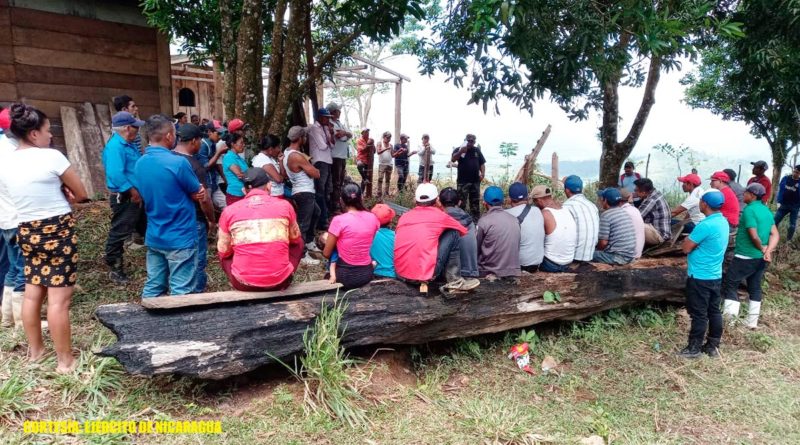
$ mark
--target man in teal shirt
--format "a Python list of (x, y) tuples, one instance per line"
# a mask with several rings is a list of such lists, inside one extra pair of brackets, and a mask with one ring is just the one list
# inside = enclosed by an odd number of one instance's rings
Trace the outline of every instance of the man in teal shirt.
[(718, 349), (723, 329), (722, 316), (720, 310), (722, 267), (725, 251), (728, 245), (729, 229), (728, 222), (720, 212), (725, 200), (724, 195), (717, 190), (710, 190), (701, 196), (700, 210), (706, 216), (683, 242), (682, 248), (684, 253), (688, 254), (688, 262), (686, 289), (686, 307), (691, 319), (691, 325), (687, 346), (677, 354), (685, 358), (698, 358), (704, 353), (713, 357), (718, 356)]
[(774, 221), (773, 215), (769, 208), (761, 201), (766, 192), (765, 186), (755, 182), (747, 186), (744, 195), (744, 201), (746, 205), (741, 216), (739, 229), (737, 233), (734, 257), (726, 273), (723, 287), (724, 305), (724, 317), (732, 323), (737, 319), (740, 307), (737, 291), (740, 282), (746, 280), (749, 299), (748, 314), (745, 320), (745, 326), (756, 329), (760, 312), (762, 292), (761, 283), (764, 272), (779, 241), (779, 233)]

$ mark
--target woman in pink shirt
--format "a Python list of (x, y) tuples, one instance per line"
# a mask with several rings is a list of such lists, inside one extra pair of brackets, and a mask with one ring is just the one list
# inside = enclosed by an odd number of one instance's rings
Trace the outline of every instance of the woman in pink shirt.
[(336, 264), (336, 281), (342, 284), (345, 289), (357, 288), (370, 282), (373, 277), (373, 267), (370, 253), (370, 249), (375, 235), (380, 227), (380, 223), (375, 215), (366, 209), (363, 203), (361, 189), (357, 184), (349, 183), (342, 188), (341, 203), (345, 212), (333, 218), (328, 229), (328, 234), (323, 253), (326, 258), (331, 258), (335, 249), (339, 255)]

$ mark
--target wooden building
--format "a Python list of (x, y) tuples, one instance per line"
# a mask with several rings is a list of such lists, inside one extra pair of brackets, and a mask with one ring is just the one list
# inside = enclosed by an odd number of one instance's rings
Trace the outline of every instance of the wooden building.
[(50, 117), (54, 134), (53, 147), (65, 150), (65, 145), (60, 112), (62, 106), (78, 107), (86, 103), (107, 105), (115, 95), (126, 94), (131, 95), (139, 107), (141, 117), (158, 112), (172, 114), (173, 108), (169, 45), (169, 38), (146, 24), (137, 0), (96, 1), (92, 0), (0, 0), (0, 88), (0, 105), (22, 100), (41, 109)]
[(173, 96), (173, 108), (175, 112), (183, 112), (191, 116), (195, 114), (202, 118), (225, 120), (224, 109), (222, 102), (222, 83), (221, 74), (217, 73), (212, 66), (194, 63), (187, 55), (172, 55), (171, 60), (171, 72)]

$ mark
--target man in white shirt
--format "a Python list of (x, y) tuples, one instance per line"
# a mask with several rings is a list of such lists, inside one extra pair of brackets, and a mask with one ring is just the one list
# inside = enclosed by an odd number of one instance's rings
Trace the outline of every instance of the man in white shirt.
[(596, 246), (598, 242), (599, 224), (599, 212), (597, 206), (583, 195), (583, 183), (580, 177), (574, 175), (566, 177), (564, 183), (565, 193), (568, 199), (564, 202), (563, 207), (570, 212), (577, 226), (577, 234), (576, 247), (574, 261), (588, 262), (592, 260)]
[(706, 217), (699, 208), (700, 199), (704, 191), (701, 186), (702, 180), (697, 174), (689, 174), (682, 177), (678, 177), (677, 180), (682, 183), (682, 190), (689, 194), (682, 203), (671, 210), (671, 216), (673, 217), (672, 224), (676, 224), (680, 221), (675, 218), (685, 212), (687, 214), (685, 219), (691, 219), (691, 221), (687, 222), (683, 229), (683, 233), (691, 233), (695, 226)]
[(517, 218), (521, 230), (520, 251), (520, 265), (522, 270), (532, 273), (537, 271), (544, 258), (544, 242), (545, 238), (544, 221), (541, 209), (528, 203), (529, 192), (526, 185), (515, 181), (508, 190), (511, 207), (504, 211)]
[(379, 167), (379, 171), (377, 195), (379, 198), (384, 195), (389, 196), (390, 182), (393, 169), (393, 163), (391, 138), (392, 134), (387, 131), (383, 133), (381, 141), (376, 145), (376, 151), (378, 155)]
[(325, 108), (320, 108), (317, 112), (316, 120), (314, 124), (306, 128), (311, 158), (314, 167), (319, 170), (320, 176), (314, 179), (316, 198), (316, 202), (320, 209), (320, 216), (317, 227), (318, 229), (323, 230), (327, 229), (329, 214), (329, 202), (332, 190), (332, 179), (331, 175), (332, 165), (332, 149), (334, 145), (333, 133), (330, 124), (331, 113)]
[(331, 173), (332, 183), (332, 194), (330, 200), (332, 207), (331, 212), (337, 209), (340, 195), (346, 173), (346, 164), (350, 148), (349, 140), (354, 136), (339, 119), (341, 115), (341, 110), (338, 104), (331, 102), (326, 107), (331, 114), (331, 122), (334, 134), (334, 144), (331, 152), (332, 158), (332, 169)]

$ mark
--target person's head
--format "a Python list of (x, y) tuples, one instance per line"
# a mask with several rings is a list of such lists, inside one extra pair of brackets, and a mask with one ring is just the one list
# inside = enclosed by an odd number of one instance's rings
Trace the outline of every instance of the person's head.
[(800, 165), (796, 165), (793, 169), (792, 174), (793, 179), (797, 180), (800, 179)]
[(230, 121), (227, 126), (228, 132), (233, 133), (242, 133), (246, 129), (247, 125), (243, 120), (237, 118)]
[(332, 116), (330, 112), (327, 108), (321, 108), (317, 111), (316, 115), (317, 121), (321, 123), (319, 124), (325, 125), (329, 124), (330, 120)]
[(112, 130), (128, 142), (133, 142), (138, 134), (140, 128), (146, 123), (143, 121), (135, 118), (135, 117), (132, 113), (125, 111), (121, 111), (112, 116)]
[(574, 195), (583, 193), (583, 181), (579, 176), (575, 175), (570, 175), (564, 179), (564, 185), (565, 193), (568, 198)]
[(190, 123), (191, 123), (196, 126), (199, 126), (200, 124), (200, 118), (198, 115), (194, 114), (190, 116)]
[(702, 182), (701, 178), (695, 174), (689, 174), (684, 176), (676, 178), (682, 185), (682, 189), (684, 192), (691, 193), (695, 188), (700, 186)]
[(326, 109), (330, 112), (331, 116), (332, 119), (337, 120), (340, 118), (341, 113), (341, 109), (339, 104), (332, 102), (326, 106)]
[(526, 185), (520, 182), (514, 182), (509, 186), (508, 193), (512, 205), (516, 205), (522, 203), (526, 203), (528, 200), (528, 189)]
[(731, 182), (735, 181), (737, 177), (737, 173), (732, 169), (728, 168), (729, 169), (724, 169), (723, 172), (727, 174)]
[(503, 192), (501, 188), (496, 186), (491, 186), (486, 188), (483, 195), (483, 199), (484, 203), (487, 208), (502, 206), (504, 199)]
[(282, 150), (281, 149), (280, 138), (274, 135), (269, 134), (261, 138), (259, 145), (260, 150), (269, 156), (273, 158), (277, 158), (280, 154)]
[(341, 202), (345, 208), (352, 208), (361, 211), (365, 211), (366, 209), (363, 203), (361, 187), (358, 184), (350, 182), (345, 184), (342, 188), (341, 195)]
[(213, 143), (217, 143), (221, 137), (220, 130), (213, 121), (206, 124), (207, 136)]
[(304, 128), (300, 126), (294, 126), (289, 129), (287, 136), (290, 142), (291, 146), (296, 148), (304, 143), (304, 139), (306, 136), (306, 132)]
[(619, 189), (611, 187), (602, 190), (598, 192), (598, 196), (600, 200), (602, 207), (605, 210), (623, 205), (626, 201), (623, 199)]
[(239, 133), (228, 133), (225, 140), (228, 147), (236, 153), (239, 154), (244, 152), (245, 146), (245, 141), (243, 135)]
[(629, 176), (633, 174), (635, 166), (633, 162), (631, 161), (627, 161), (624, 165), (624, 171), (625, 175)]
[(549, 186), (543, 185), (537, 185), (532, 189), (531, 194), (532, 201), (534, 205), (540, 209), (544, 209), (553, 202), (552, 194), (552, 190)]
[(465, 138), (466, 143), (467, 147), (471, 148), (475, 147), (476, 141), (476, 136), (473, 134), (467, 134)]
[(361, 135), (364, 140), (369, 140), (370, 136), (370, 129), (368, 128), (363, 128), (361, 132)]
[(409, 137), (407, 134), (401, 133), (400, 136), (400, 143), (403, 144), (407, 144), (409, 139)]
[(707, 216), (713, 213), (719, 212), (723, 205), (724, 205), (725, 199), (724, 195), (719, 190), (711, 189), (704, 193), (701, 198), (699, 208), (702, 213)]
[(710, 186), (715, 189), (720, 190), (726, 188), (731, 180), (729, 176), (723, 171), (718, 171), (713, 174), (710, 178)]
[(381, 227), (388, 227), (392, 221), (396, 214), (396, 213), (392, 208), (387, 205), (382, 203), (378, 203), (370, 210), (378, 219)]
[(438, 199), (440, 204), (444, 207), (454, 207), (459, 206), (461, 202), (458, 193), (453, 187), (447, 187), (439, 192)]
[(52, 137), (50, 130), (50, 123), (48, 118), (43, 112), (32, 106), (21, 103), (15, 103), (11, 105), (9, 113), (10, 123), (9, 131), (21, 142), (34, 147), (49, 147)]
[(176, 139), (175, 130), (175, 125), (172, 119), (162, 114), (156, 114), (149, 117), (145, 122), (144, 130), (147, 138), (151, 145), (159, 146), (171, 149), (174, 145)]
[(201, 127), (202, 126), (206, 125), (210, 122), (209, 119), (205, 118), (202, 118), (200, 122)]
[(648, 178), (641, 178), (634, 181), (636, 195), (640, 198), (643, 199), (647, 198), (649, 195), (655, 191), (655, 188), (652, 181)]
[(751, 165), (753, 165), (752, 172), (752, 174), (756, 176), (760, 176), (764, 175), (764, 174), (768, 168), (768, 164), (764, 161), (760, 160), (755, 162), (751, 162)]
[(433, 206), (437, 204), (438, 198), (439, 193), (437, 188), (434, 184), (430, 183), (423, 183), (418, 185), (415, 191), (415, 199), (416, 205), (421, 207), (428, 206)]
[(761, 200), (764, 195), (766, 194), (766, 190), (764, 186), (757, 182), (748, 185), (745, 190), (744, 197), (744, 201), (747, 205), (752, 202)]
[(628, 189), (623, 187), (619, 189), (620, 193), (621, 196), (624, 202), (628, 203), (632, 203), (633, 199), (633, 195), (632, 194)]
[(387, 131), (382, 134), (382, 138), (384, 142), (384, 143), (388, 143), (391, 139), (392, 135), (391, 132), (390, 132)]
[(182, 125), (183, 124), (188, 123), (188, 116), (186, 113), (182, 112), (178, 112), (173, 116), (177, 123)]
[(117, 112), (126, 111), (130, 113), (136, 117), (138, 117), (138, 107), (135, 102), (130, 96), (126, 95), (121, 95), (113, 98), (113, 106)]
[(264, 169), (260, 168), (252, 167), (245, 171), (243, 181), (245, 189), (248, 193), (252, 190), (256, 189), (260, 189), (268, 192), (271, 191), (271, 185), (269, 177)]
[(189, 123), (180, 126), (177, 131), (178, 145), (181, 149), (189, 154), (194, 155), (199, 151), (201, 144), (201, 140), (203, 136), (203, 131), (196, 125)]
[(423, 134), (422, 137), (422, 143), (425, 144), (429, 143), (430, 139), (430, 136), (427, 134)]

